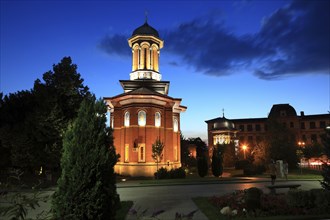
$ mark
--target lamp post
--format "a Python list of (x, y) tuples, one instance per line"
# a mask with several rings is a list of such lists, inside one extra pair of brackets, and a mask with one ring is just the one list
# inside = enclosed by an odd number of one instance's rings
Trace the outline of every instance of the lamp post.
[(305, 142), (303, 142), (299, 141), (298, 143), (299, 149), (297, 151), (300, 161), (300, 169), (302, 175), (302, 161), (303, 153), (302, 148), (305, 147)]
[(244, 159), (246, 159), (246, 151), (247, 147), (248, 146), (244, 145), (242, 147), (244, 155)]

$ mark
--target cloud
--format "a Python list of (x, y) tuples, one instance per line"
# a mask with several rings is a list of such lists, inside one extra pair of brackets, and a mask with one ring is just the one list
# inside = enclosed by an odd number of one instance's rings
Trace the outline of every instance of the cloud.
[[(220, 15), (212, 11), (206, 16), (200, 17), (190, 21), (182, 23), (174, 28), (160, 31), (163, 34), (162, 38), (166, 41), (166, 52), (176, 55), (175, 57), (181, 59), (169, 62), (172, 66), (178, 63), (192, 67), (195, 71), (210, 75), (219, 76), (233, 74), (242, 70), (249, 71), (261, 79), (269, 80), (285, 78), (292, 75), (317, 73), (318, 74), (329, 74), (330, 70), (330, 19), (329, 15), (330, 1), (318, 1), (298, 0), (292, 2), (287, 6), (280, 8), (272, 14), (262, 20), (262, 26), (258, 32), (254, 34), (247, 34), (243, 36), (238, 36), (231, 32), (219, 18)], [(120, 35), (106, 36), (100, 43), (100, 48), (110, 54), (115, 54), (123, 56), (131, 56), (130, 51), (127, 46), (127, 37)]]
[(116, 35), (108, 35), (101, 39), (98, 45), (98, 49), (99, 48), (105, 52), (110, 55), (117, 55), (125, 57), (130, 57), (131, 55), (131, 51), (129, 50), (129, 46), (127, 45), (127, 41), (128, 37), (118, 34), (114, 34)]
[(329, 74), (330, 70), (330, 16), (329, 12), (330, 6), (329, 1), (305, 1), (299, 0), (291, 3), (288, 7), (279, 9), (274, 13), (263, 21), (263, 25), (257, 37), (256, 42), (264, 48), (272, 48), (274, 53), (260, 61), (260, 68), (255, 70), (255, 74), (262, 79), (270, 79), (279, 78), (290, 75), (299, 74), (307, 74), (312, 73)]

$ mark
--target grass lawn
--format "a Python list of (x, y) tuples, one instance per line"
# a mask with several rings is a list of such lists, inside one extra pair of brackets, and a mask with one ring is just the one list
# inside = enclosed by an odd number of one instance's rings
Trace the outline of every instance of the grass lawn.
[[(204, 197), (196, 197), (198, 198), (193, 198), (193, 200), (196, 205), (200, 210), (202, 212), (206, 215), (209, 220), (226, 220), (231, 219), (226, 216), (220, 214), (220, 210), (219, 210), (208, 201), (208, 198)], [(329, 218), (329, 215), (313, 215), (315, 216), (307, 215), (301, 215), (297, 216), (280, 216), (262, 217), (258, 217), (258, 219), (273, 220), (286, 220), (290, 219), (295, 220), (320, 219), (324, 219)], [(242, 217), (240, 218), (235, 218), (233, 219), (242, 220), (249, 220), (256, 219), (256, 217)]]

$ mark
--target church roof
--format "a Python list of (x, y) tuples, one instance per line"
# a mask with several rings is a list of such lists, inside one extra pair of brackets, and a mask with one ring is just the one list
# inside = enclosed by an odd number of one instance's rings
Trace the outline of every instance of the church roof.
[(135, 29), (132, 34), (132, 37), (136, 35), (149, 35), (154, 36), (158, 38), (159, 38), (159, 34), (157, 30), (148, 24), (147, 21), (143, 24), (143, 25)]
[(220, 117), (213, 119), (205, 121), (205, 122), (209, 124), (209, 123), (213, 123), (213, 130), (236, 130), (235, 128), (235, 124), (230, 120), (226, 118), (223, 116), (224, 117)]
[(288, 117), (296, 117), (297, 115), (296, 111), (291, 105), (287, 104), (277, 104), (273, 105), (269, 114), (268, 118), (276, 118), (285, 116)]

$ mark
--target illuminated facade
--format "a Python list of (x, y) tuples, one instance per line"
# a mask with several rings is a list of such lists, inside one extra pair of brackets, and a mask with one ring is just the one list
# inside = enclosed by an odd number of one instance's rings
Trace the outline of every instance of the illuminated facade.
[(217, 143), (221, 143), (232, 138), (237, 141), (237, 145), (240, 149), (243, 145), (250, 147), (257, 145), (266, 138), (267, 126), (268, 121), (274, 119), (282, 124), (291, 131), (294, 136), (293, 138), (297, 141), (297, 145), (302, 146), (312, 145), (315, 143), (322, 143), (321, 136), (325, 132), (325, 128), (330, 128), (330, 114), (325, 114), (305, 115), (303, 111), (298, 116), (295, 109), (290, 104), (277, 104), (273, 105), (267, 118), (257, 118), (235, 119), (230, 120), (223, 118), (218, 118), (205, 121), (208, 125), (208, 144), (210, 149)]
[(115, 171), (119, 174), (123, 175), (138, 176), (153, 176), (157, 166), (152, 156), (152, 146), (158, 138), (164, 143), (163, 160), (157, 165), (160, 167), (173, 168), (177, 168), (181, 166), (180, 153), (180, 113), (185, 111), (186, 107), (181, 105), (181, 99), (168, 96), (169, 85), (169, 81), (163, 81), (159, 70), (159, 58), (160, 50), (164, 44), (160, 38), (158, 32), (146, 22), (135, 30), (132, 35), (128, 40), (128, 44), (132, 50), (132, 71), (130, 74), (130, 80), (120, 80), (124, 93), (118, 95), (113, 97), (104, 97), (110, 110), (110, 124), (113, 129), (114, 143), (116, 150), (121, 156), (115, 167)]

